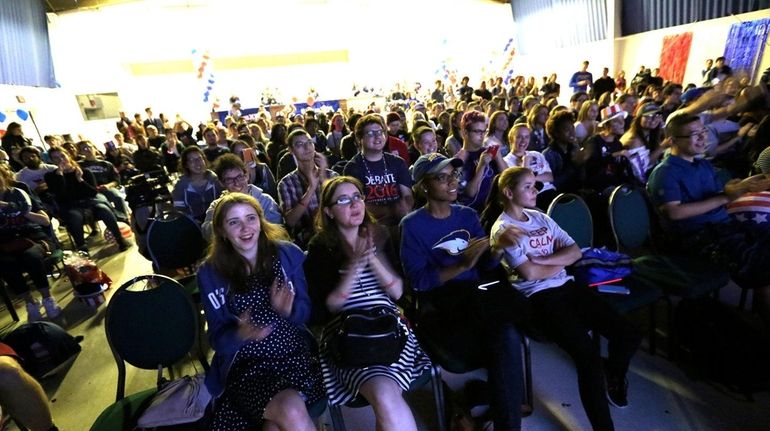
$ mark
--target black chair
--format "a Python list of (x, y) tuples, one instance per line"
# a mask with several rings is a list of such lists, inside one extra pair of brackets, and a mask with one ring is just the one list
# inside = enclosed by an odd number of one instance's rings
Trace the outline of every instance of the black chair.
[[(195, 348), (199, 360), (204, 369), (208, 369), (208, 363), (201, 349), (196, 344), (198, 340), (198, 313), (189, 296), (177, 281), (161, 275), (147, 275), (137, 277), (125, 283), (115, 291), (106, 310), (105, 327), (107, 338), (118, 368), (116, 402), (105, 409), (91, 427), (92, 431), (132, 430), (136, 425), (136, 421), (151, 401), (162, 381), (163, 370), (181, 361)], [(126, 362), (140, 369), (157, 370), (157, 386), (125, 397)]]
[(561, 193), (551, 203), (548, 208), (546, 213), (550, 217), (564, 230), (573, 238), (580, 248), (591, 247), (593, 243), (593, 221), (590, 210), (584, 200), (578, 195), (567, 193)]
[[(155, 271), (166, 270), (184, 269), (193, 274), (199, 261), (203, 258), (207, 247), (207, 243), (197, 222), (188, 216), (179, 212), (172, 211), (163, 214), (151, 222), (146, 234), (147, 248)], [(178, 280), (192, 296), (195, 301), (199, 302), (199, 292), (196, 280), (194, 275), (189, 275)]]
[(697, 259), (681, 255), (656, 254), (650, 236), (651, 223), (650, 218), (650, 208), (644, 194), (639, 190), (622, 185), (614, 190), (610, 198), (609, 208), (611, 224), (619, 250), (626, 251), (634, 257), (634, 272), (632, 276), (635, 285), (651, 289), (662, 289), (668, 304), (669, 338), (672, 344), (671, 327), (673, 308), (668, 297), (693, 298), (702, 297), (716, 292), (729, 282), (729, 274)]

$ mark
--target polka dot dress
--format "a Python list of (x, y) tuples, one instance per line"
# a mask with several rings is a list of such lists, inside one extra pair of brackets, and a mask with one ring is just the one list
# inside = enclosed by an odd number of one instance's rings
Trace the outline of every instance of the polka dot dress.
[(227, 376), (224, 393), (217, 402), (211, 429), (224, 431), (247, 430), (260, 426), (265, 408), (274, 395), (286, 389), (293, 389), (300, 393), (308, 404), (318, 401), (324, 394), (320, 365), (317, 356), (312, 353), (303, 330), (278, 314), (271, 306), (269, 290), (275, 276), (282, 277), (280, 262), (277, 258), (273, 266), (274, 277), (253, 276), (248, 281), (248, 291), (241, 294), (231, 294), (227, 300), (227, 307), (239, 316), (245, 311), (250, 311), (252, 324), (259, 326), (272, 325), (273, 331), (264, 339), (247, 343), (237, 352)]

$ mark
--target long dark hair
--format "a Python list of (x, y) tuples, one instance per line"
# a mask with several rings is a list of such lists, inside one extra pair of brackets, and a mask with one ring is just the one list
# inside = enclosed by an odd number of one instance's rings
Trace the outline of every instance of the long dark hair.
[(502, 192), (504, 188), (514, 189), (525, 175), (534, 173), (529, 168), (521, 167), (509, 167), (493, 178), (491, 188), (486, 200), (484, 209), (480, 218), (483, 229), (487, 234), (491, 234), (491, 229), (497, 219), (505, 209), (504, 200), (505, 198)]
[[(270, 274), (271, 268), (278, 251), (278, 240), (289, 240), (288, 234), (282, 226), (268, 222), (265, 218), (263, 210), (254, 197), (241, 193), (228, 193), (220, 199), (215, 209), (212, 223), (213, 231), (213, 239), (208, 252), (207, 262), (211, 264), (217, 272), (228, 279), (234, 292), (241, 293), (247, 291), (246, 281), (252, 273), (265, 275)], [(226, 237), (224, 226), (226, 215), (232, 207), (239, 204), (247, 204), (256, 210), (260, 223), (260, 231), (258, 239), (258, 249), (256, 265), (252, 268), (248, 261), (237, 252)]]
[(648, 106), (657, 106), (657, 104), (650, 102), (641, 105), (637, 110), (638, 114), (633, 120), (628, 132), (633, 136), (641, 140), (648, 150), (653, 151), (659, 147), (662, 127), (660, 126), (655, 129), (650, 129), (647, 136), (645, 136), (641, 123), (643, 116), (644, 109)]
[[(339, 186), (346, 183), (354, 185), (362, 196), (365, 196), (363, 184), (356, 178), (349, 176), (337, 176), (325, 182), (322, 189), (320, 199), (319, 209), (316, 214), (315, 219), (314, 226), (319, 239), (323, 240), (329, 247), (334, 248), (338, 246), (342, 248), (348, 256), (353, 252), (344, 240), (342, 242), (340, 234), (335, 222), (323, 209), (329, 208), (335, 204), (333, 198), (334, 194)], [(375, 224), (375, 219), (366, 209), (364, 219), (359, 229), (359, 233), (369, 230), (371, 226)]]

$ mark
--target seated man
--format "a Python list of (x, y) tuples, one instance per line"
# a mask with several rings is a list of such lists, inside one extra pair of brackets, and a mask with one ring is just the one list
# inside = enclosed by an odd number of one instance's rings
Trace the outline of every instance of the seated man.
[(39, 383), (22, 368), (19, 362), (21, 358), (7, 345), (0, 342), (0, 418), (9, 415), (22, 426), (32, 431), (59, 431), (53, 422), (46, 395)]
[(128, 216), (125, 201), (117, 189), (120, 185), (120, 179), (116, 169), (113, 164), (105, 160), (101, 160), (97, 158), (98, 151), (90, 141), (82, 141), (78, 143), (78, 148), (80, 155), (85, 159), (78, 164), (83, 169), (91, 172), (94, 176), (98, 193), (106, 198), (111, 203), (118, 221), (128, 223)]
[(290, 133), (286, 140), (287, 146), (297, 162), (297, 168), (281, 179), (278, 185), (280, 207), (285, 219), (287, 227), (296, 243), (304, 246), (313, 234), (313, 222), (319, 206), (322, 184), (330, 178), (339, 174), (327, 168), (327, 163), (323, 154), (317, 152), (309, 134), (304, 129), (298, 129)]
[[(272, 197), (264, 192), (258, 187), (249, 183), (249, 174), (248, 169), (245, 164), (239, 157), (234, 154), (226, 154), (219, 157), (215, 163), (214, 172), (227, 190), (222, 195), (228, 192), (238, 192), (250, 195), (258, 201), (264, 213), (265, 220), (277, 224), (283, 224), (283, 219), (278, 205)], [(210, 239), (212, 234), (212, 229), (211, 225), (215, 209), (221, 198), (218, 198), (212, 202), (206, 212), (204, 221), (202, 225), (202, 229), (204, 236)]]
[(411, 190), (412, 181), (406, 164), (403, 159), (384, 151), (387, 133), (384, 122), (378, 114), (369, 114), (357, 122), (355, 129), (355, 136), (361, 143), (361, 152), (353, 157), (345, 166), (344, 174), (354, 177), (361, 181), (364, 186), (366, 207), (378, 221), (390, 226), (396, 226), (404, 215), (412, 209), (413, 201)]
[(34, 147), (23, 147), (19, 153), (19, 157), (25, 167), (16, 173), (16, 180), (27, 185), (28, 188), (37, 195), (44, 204), (46, 209), (49, 213), (53, 213), (53, 206), (54, 208), (53, 198), (49, 192), (47, 184), (44, 178), (45, 174), (56, 170), (57, 166), (50, 164), (42, 163), (39, 151)]
[(761, 229), (757, 225), (743, 224), (731, 221), (725, 206), (730, 202), (747, 193), (764, 191), (770, 188), (770, 179), (761, 174), (741, 180), (735, 179), (729, 181), (722, 187), (711, 164), (700, 156), (706, 151), (706, 131), (699, 117), (681, 109), (670, 116), (665, 130), (672, 139), (671, 154), (652, 171), (648, 184), (648, 191), (653, 202), (663, 219), (664, 228), (680, 247), (682, 252), (692, 253), (730, 271), (735, 280), (743, 286), (755, 288), (754, 305), (770, 327), (770, 280), (767, 276), (770, 265), (770, 231)]
[(136, 134), (134, 138), (138, 148), (132, 155), (135, 167), (143, 173), (160, 170), (163, 170), (163, 158), (159, 150), (156, 149), (149, 146), (146, 136), (142, 134)]

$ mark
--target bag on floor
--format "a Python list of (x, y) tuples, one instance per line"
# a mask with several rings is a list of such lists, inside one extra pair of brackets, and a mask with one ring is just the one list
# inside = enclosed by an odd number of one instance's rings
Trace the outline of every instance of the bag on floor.
[(55, 323), (41, 321), (39, 322), (27, 323), (20, 326), (5, 337), (2, 341), (12, 347), (23, 360), (22, 366), (28, 373), (37, 378), (44, 378), (57, 373), (62, 367), (81, 350), (80, 342), (83, 336), (73, 337)]
[(166, 383), (153, 398), (151, 403), (137, 421), (137, 429), (153, 429), (161, 427), (168, 430), (172, 425), (191, 424), (203, 418), (210, 403), (211, 396), (204, 383), (205, 375), (201, 374), (194, 376), (188, 376)]
[(582, 249), (582, 258), (572, 265), (572, 273), (577, 283), (590, 286), (604, 284), (619, 281), (631, 274), (633, 261), (630, 256), (622, 253), (610, 251), (605, 248), (594, 248), (588, 247)]
[(674, 334), (679, 343), (680, 352), (678, 356), (684, 366), (699, 375), (725, 385), (728, 389), (745, 394), (770, 389), (770, 342), (763, 336), (762, 332), (751, 325), (734, 309), (712, 298), (699, 298), (697, 299), (683, 299), (676, 307), (674, 319)]

